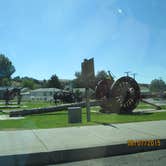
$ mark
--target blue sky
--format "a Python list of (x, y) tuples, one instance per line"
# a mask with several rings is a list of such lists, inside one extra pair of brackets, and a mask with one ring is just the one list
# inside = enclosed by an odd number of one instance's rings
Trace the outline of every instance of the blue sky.
[(27, 76), (39, 79), (48, 79), (52, 74), (56, 73), (60, 79), (70, 79), (74, 78), (74, 73), (81, 70), (81, 63), (84, 58), (89, 58), (94, 57), (95, 63), (95, 71), (103, 70), (109, 70), (114, 73), (117, 77), (123, 76), (125, 71), (131, 71), (137, 73), (136, 79), (140, 82), (149, 83), (152, 79), (161, 77), (166, 81), (166, 30), (166, 0), (77, 0), (0, 0), (0, 52), (9, 57), (15, 66), (16, 71), (13, 76)]

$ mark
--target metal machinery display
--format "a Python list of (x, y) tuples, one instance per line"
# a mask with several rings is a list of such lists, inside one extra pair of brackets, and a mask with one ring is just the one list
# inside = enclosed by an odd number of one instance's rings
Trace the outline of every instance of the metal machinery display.
[[(37, 108), (22, 110), (12, 111), (10, 112), (10, 116), (24, 116), (32, 114), (40, 114), (50, 112), (54, 112), (58, 111), (67, 110), (69, 106), (70, 107), (87, 107), (87, 115), (89, 114), (90, 115), (90, 106), (101, 106), (101, 112), (106, 113), (132, 113), (132, 111), (136, 108), (139, 103), (139, 101), (144, 102), (153, 106), (157, 109), (161, 109), (161, 107), (143, 100), (141, 96), (140, 89), (138, 84), (135, 79), (131, 78), (132, 77), (126, 76), (122, 77), (115, 81), (109, 72), (109, 78), (106, 78), (101, 80), (97, 82), (97, 85), (95, 85), (96, 79), (95, 80), (94, 63), (94, 59), (92, 58), (88, 60), (86, 59), (85, 58), (83, 63), (81, 64), (82, 68), (81, 78), (83, 87), (86, 89), (86, 101), (81, 102), (77, 101), (74, 103), (66, 104), (55, 106), (44, 108)], [(95, 98), (92, 99), (94, 100), (90, 100), (89, 93), (89, 88), (95, 90)], [(88, 117), (90, 121), (90, 116)]]
[[(91, 86), (91, 88), (95, 89), (95, 100), (91, 100), (90, 102), (90, 106), (101, 106), (101, 112), (106, 113), (124, 113), (122, 114), (131, 113), (136, 108), (139, 103), (139, 101), (144, 102), (153, 106), (157, 109), (162, 109), (158, 106), (152, 103), (145, 101), (141, 98), (139, 85), (137, 83), (134, 79), (128, 76), (124, 77), (120, 77), (117, 81), (114, 81), (112, 77), (108, 78), (109, 79), (100, 80), (97, 84), (95, 88)], [(18, 116), (24, 116), (32, 114), (40, 114), (50, 112), (54, 112), (58, 111), (67, 110), (69, 106), (70, 107), (86, 107), (86, 102), (85, 101), (81, 102), (73, 103), (43, 108), (37, 108), (13, 111), (9, 112), (11, 117)]]
[(101, 111), (105, 113), (113, 112), (120, 113), (131, 113), (133, 109), (135, 109), (139, 103), (140, 99), (140, 90), (139, 86), (136, 81), (132, 78), (128, 76), (124, 77), (119, 78), (117, 81), (114, 81), (112, 77), (102, 80), (98, 82), (95, 90), (96, 96), (97, 99), (101, 100), (100, 105), (102, 108), (102, 110)]

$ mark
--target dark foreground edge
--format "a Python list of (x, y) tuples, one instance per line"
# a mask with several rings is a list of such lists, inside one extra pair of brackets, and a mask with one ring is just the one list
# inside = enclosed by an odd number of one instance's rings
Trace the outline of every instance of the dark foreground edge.
[(150, 151), (164, 149), (166, 149), (166, 139), (161, 139), (160, 142), (161, 142), (161, 146), (157, 147), (131, 147), (126, 144), (110, 145), (106, 146), (102, 146), (86, 148), (78, 149), (64, 150), (48, 152), (34, 153), (28, 154), (10, 155), (4, 156), (0, 156), (0, 165), (10, 166), (14, 166), (35, 165), (45, 165), (52, 164), (69, 162), (85, 160), (96, 158), (107, 157), (109, 156), (122, 155), (134, 153)]

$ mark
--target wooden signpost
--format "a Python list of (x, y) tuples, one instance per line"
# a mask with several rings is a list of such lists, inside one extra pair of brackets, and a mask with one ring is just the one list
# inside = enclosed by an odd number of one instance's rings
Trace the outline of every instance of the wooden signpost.
[(91, 119), (90, 112), (90, 103), (89, 92), (89, 88), (92, 86), (94, 86), (95, 77), (94, 66), (94, 59), (92, 58), (88, 60), (86, 59), (85, 58), (83, 63), (82, 61), (81, 68), (82, 66), (82, 71), (81, 75), (83, 83), (83, 85), (86, 89), (86, 106), (87, 116), (87, 120), (89, 123)]

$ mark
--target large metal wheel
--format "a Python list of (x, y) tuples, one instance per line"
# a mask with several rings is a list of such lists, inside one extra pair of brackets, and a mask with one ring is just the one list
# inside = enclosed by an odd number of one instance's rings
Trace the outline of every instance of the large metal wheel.
[(131, 113), (137, 106), (139, 102), (140, 98), (140, 90), (139, 86), (136, 81), (132, 78), (127, 76), (128, 77), (122, 77), (112, 84), (110, 91), (110, 96), (111, 108), (109, 109), (113, 110), (118, 113)]
[(100, 80), (97, 84), (95, 90), (96, 98), (98, 99), (109, 98), (109, 93), (112, 83), (113, 85), (113, 80), (107, 79), (103, 79), (105, 80)]

